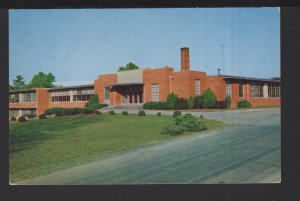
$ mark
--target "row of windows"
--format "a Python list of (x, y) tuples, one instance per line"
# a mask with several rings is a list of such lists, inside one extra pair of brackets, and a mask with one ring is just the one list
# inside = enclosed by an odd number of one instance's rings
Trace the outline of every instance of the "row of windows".
[[(72, 91), (61, 91), (51, 92), (51, 101), (54, 102), (67, 102), (71, 101), (71, 98), (73, 98), (73, 101), (88, 101), (93, 94), (94, 94), (94, 90), (90, 89), (85, 89), (81, 90), (77, 90), (70, 92)], [(71, 95), (72, 94), (74, 95)]]
[[(18, 117), (22, 115), (23, 116), (29, 115), (30, 114), (34, 114), (35, 116), (36, 112), (36, 109), (20, 109), (22, 110), (16, 109), (11, 109), (13, 110), (9, 110), (9, 116), (12, 117)], [(21, 110), (21, 114), (20, 112)]]
[(269, 84), (268, 87), (268, 97), (280, 97), (280, 86), (277, 84)]
[(10, 94), (9, 97), (9, 102), (11, 103), (26, 102), (35, 102), (36, 100), (36, 93), (22, 93), (20, 94)]

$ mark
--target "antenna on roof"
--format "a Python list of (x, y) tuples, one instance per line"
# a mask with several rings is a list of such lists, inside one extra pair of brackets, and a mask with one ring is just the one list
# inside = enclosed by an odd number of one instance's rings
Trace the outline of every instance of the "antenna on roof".
[(221, 69), (217, 69), (218, 71), (218, 75), (220, 75), (220, 73)]

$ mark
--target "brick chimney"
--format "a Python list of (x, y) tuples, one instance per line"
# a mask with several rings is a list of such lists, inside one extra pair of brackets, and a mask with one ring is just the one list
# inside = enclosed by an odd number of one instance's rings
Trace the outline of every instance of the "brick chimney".
[(189, 55), (189, 48), (185, 47), (181, 48), (181, 70), (190, 70), (190, 66)]

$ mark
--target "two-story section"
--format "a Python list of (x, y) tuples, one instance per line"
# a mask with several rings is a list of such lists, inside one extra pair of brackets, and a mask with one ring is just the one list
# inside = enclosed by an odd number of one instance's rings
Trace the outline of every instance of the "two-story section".
[(41, 114), (45, 111), (44, 110), (48, 108), (48, 89), (46, 88), (38, 88), (34, 89), (30, 89), (18, 90), (10, 91), (9, 94), (9, 117), (16, 117), (25, 116), (31, 114), (37, 115)]

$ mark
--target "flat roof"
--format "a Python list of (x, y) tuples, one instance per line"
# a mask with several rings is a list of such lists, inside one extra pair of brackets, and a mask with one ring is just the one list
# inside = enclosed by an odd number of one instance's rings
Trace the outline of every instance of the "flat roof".
[(53, 88), (48, 89), (48, 91), (62, 90), (69, 89), (84, 88), (94, 88), (94, 84), (87, 84), (89, 85), (84, 85), (70, 86), (65, 87)]
[(225, 79), (229, 79), (244, 80), (258, 81), (267, 82), (274, 82), (279, 83), (282, 81), (280, 80), (273, 79), (257, 78), (250, 77), (236, 76), (224, 75), (220, 74), (222, 75), (218, 75), (224, 78)]
[(38, 90), (35, 88), (30, 88), (32, 89), (21, 89), (13, 90), (9, 90), (9, 93), (13, 93), (22, 92), (29, 92)]

